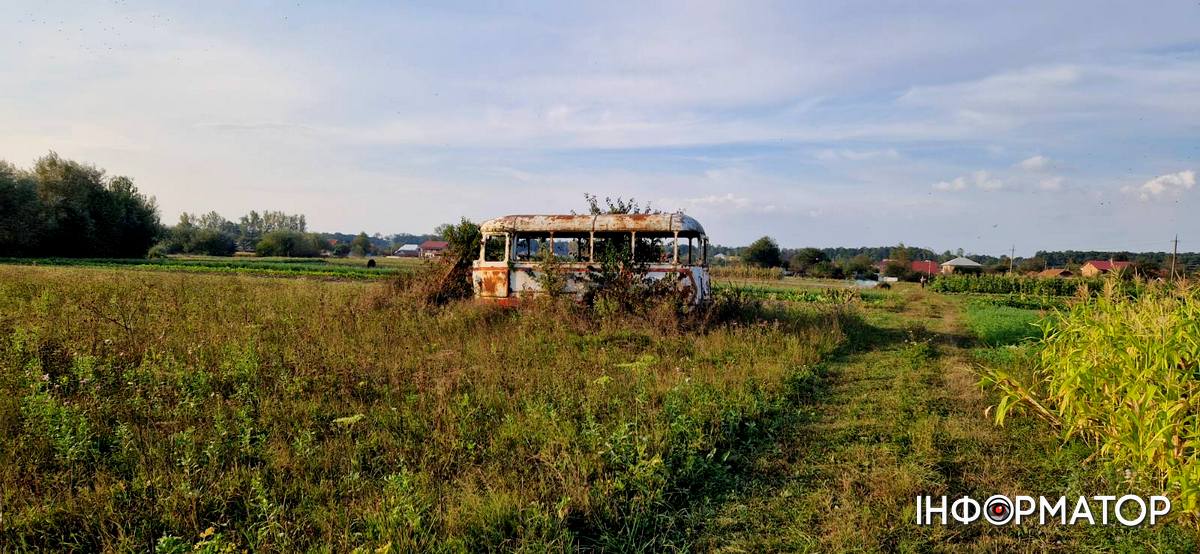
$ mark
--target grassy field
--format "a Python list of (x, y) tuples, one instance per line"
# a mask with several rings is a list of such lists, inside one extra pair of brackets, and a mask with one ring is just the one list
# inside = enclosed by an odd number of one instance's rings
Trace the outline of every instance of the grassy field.
[(973, 299), (967, 303), (965, 310), (966, 326), (984, 345), (993, 347), (1014, 344), (1041, 337), (1042, 331), (1037, 324), (1043, 316), (1044, 312), (1022, 308), (995, 304), (982, 299)]
[(847, 328), (847, 343), (820, 365), (821, 382), (807, 402), (797, 408), (789, 425), (709, 518), (696, 549), (729, 552), (803, 551), (1026, 552), (1126, 551), (1194, 552), (1198, 543), (1194, 528), (1175, 524), (1144, 528), (1033, 526), (1014, 529), (985, 525), (919, 526), (914, 523), (914, 499), (918, 494), (985, 497), (991, 494), (1076, 495), (1129, 490), (1120, 477), (1088, 462), (1093, 450), (1084, 441), (1062, 441), (1037, 419), (1018, 418), (999, 428), (984, 413), (993, 400), (981, 392), (974, 366), (1012, 357), (1007, 346), (987, 347), (968, 329), (963, 316), (968, 299), (942, 296), (906, 284), (900, 285), (886, 304), (868, 305), (860, 325)]
[(195, 543), (286, 552), (314, 547), (455, 551), (500, 548), (647, 550), (686, 547), (696, 525), (694, 510), (726, 489), (816, 377), (811, 368), (843, 341), (841, 310), (811, 303), (746, 313), (737, 320), (691, 327), (661, 313), (600, 321), (554, 305), (512, 311), (465, 303), (431, 311), (405, 302), (404, 294), (383, 284), (63, 268), (0, 267), (0, 390), (2, 543), (13, 547), (183, 551)]
[(422, 260), (411, 258), (374, 258), (378, 267), (368, 268), (366, 258), (286, 258), (264, 257), (171, 256), (163, 259), (111, 259), (45, 258), (30, 259), (18, 258), (0, 258), (0, 265), (13, 265), (67, 267), (85, 267), (148, 271), (192, 273), (212, 273), (285, 277), (307, 277), (337, 279), (379, 279), (386, 278), (421, 267)]
[(784, 282), (762, 294), (726, 285), (723, 317), (697, 319), (654, 308), (637, 314), (597, 316), (570, 305), (540, 303), (513, 310), (463, 303), (428, 309), (388, 281), (256, 278), (251, 274), (192, 274), (89, 267), (0, 267), (0, 482), (0, 543), (8, 550), (66, 549), (184, 552), (196, 549), (419, 551), (795, 551), (1196, 550), (1194, 528), (1170, 524), (1154, 528), (916, 526), (912, 519), (917, 494), (1094, 494), (1123, 491), (1123, 481), (1100, 465), (1085, 463), (1092, 451), (1083, 441), (1062, 441), (1039, 420), (1025, 416), (998, 428), (983, 411), (994, 400), (981, 393), (974, 367), (1012, 362), (1015, 321), (1039, 312), (899, 285), (892, 291), (803, 292), (803, 283)]

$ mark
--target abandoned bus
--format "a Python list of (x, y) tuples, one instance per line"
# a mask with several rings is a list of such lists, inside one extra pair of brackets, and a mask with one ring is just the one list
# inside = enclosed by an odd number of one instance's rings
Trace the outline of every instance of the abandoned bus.
[(704, 229), (696, 220), (681, 213), (664, 214), (540, 215), (509, 215), (481, 223), (482, 242), (479, 257), (473, 264), (472, 279), (475, 296), (482, 300), (511, 304), (524, 296), (544, 294), (540, 278), (543, 264), (551, 255), (564, 276), (562, 292), (581, 297), (588, 291), (590, 273), (598, 268), (603, 260), (616, 254), (645, 264), (648, 279), (675, 278), (694, 304), (704, 303), (710, 297), (710, 280), (706, 269), (708, 244)]

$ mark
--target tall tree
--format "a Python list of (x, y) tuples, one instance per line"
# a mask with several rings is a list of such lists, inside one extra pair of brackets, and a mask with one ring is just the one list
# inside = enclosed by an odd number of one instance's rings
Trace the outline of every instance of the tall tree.
[(478, 256), (482, 235), (478, 225), (464, 217), (457, 225), (449, 223), (440, 225), (435, 229), (435, 233), (443, 238), (448, 244), (449, 253), (452, 258), (458, 260), (473, 260)]
[(369, 238), (365, 232), (361, 232), (351, 241), (350, 248), (350, 255), (361, 257), (372, 253), (373, 248)]
[[(124, 177), (106, 177), (105, 172), (93, 166), (65, 159), (52, 152), (36, 161), (31, 171), (19, 171), (4, 163), (0, 179), (3, 197), (0, 204), (5, 213), (6, 230), (20, 224), (24, 235), (17, 239), (3, 239), (8, 246), (1, 246), (0, 255), (12, 255), (17, 251), (44, 256), (143, 257), (160, 231), (157, 208), (153, 200), (139, 193), (131, 179)], [(34, 213), (38, 214), (38, 225), (22, 223)], [(10, 237), (12, 230), (3, 233)], [(30, 194), (31, 184), (35, 194)]]
[(0, 161), (0, 256), (24, 256), (37, 255), (36, 246), (44, 231), (41, 206), (38, 197), (36, 184), (33, 179), (6, 162)]
[(757, 240), (749, 246), (743, 254), (743, 258), (747, 264), (759, 267), (782, 267), (782, 262), (780, 249), (775, 240), (768, 236), (764, 236)]
[(807, 272), (811, 267), (821, 262), (829, 261), (824, 252), (819, 249), (810, 247), (802, 249), (792, 256), (789, 262), (789, 267), (792, 271), (803, 274)]

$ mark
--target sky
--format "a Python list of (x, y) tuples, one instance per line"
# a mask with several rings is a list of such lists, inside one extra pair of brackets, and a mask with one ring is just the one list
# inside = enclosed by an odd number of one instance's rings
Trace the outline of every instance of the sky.
[(585, 209), (584, 195), (633, 197), (665, 211), (683, 210), (701, 221), (714, 243), (737, 246), (769, 234), (785, 247), (904, 244), (991, 254), (1057, 249), (1164, 251), (1177, 233), (1181, 251), (1200, 251), (1200, 2), (679, 2), (414, 3), (374, 2), (0, 2), (0, 157), (24, 168), (49, 151), (131, 177), (142, 192), (155, 197), (165, 223), (184, 212), (218, 211), (232, 220), (252, 209), (304, 213), (313, 231), (422, 233), (464, 216), (477, 221), (512, 213), (561, 213)]

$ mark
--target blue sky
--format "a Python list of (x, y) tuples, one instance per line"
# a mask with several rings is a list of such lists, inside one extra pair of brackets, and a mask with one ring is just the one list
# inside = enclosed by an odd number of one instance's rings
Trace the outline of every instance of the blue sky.
[(141, 190), (156, 197), (166, 222), (182, 211), (218, 211), (231, 218), (256, 208), (305, 213), (314, 230), (420, 233), (463, 215), (478, 220), (508, 213), (551, 213), (583, 208), (583, 193), (635, 197), (667, 210), (682, 209), (700, 219), (718, 244), (743, 244), (767, 233), (786, 246), (914, 245), (992, 253), (1064, 248), (1165, 250), (1177, 232), (1183, 251), (1200, 249), (1200, 2), (1064, 2), (676, 3), (459, 3), (309, 2), (81, 3), (17, 1), (0, 6), (0, 156), (23, 167), (50, 150), (133, 177)]

